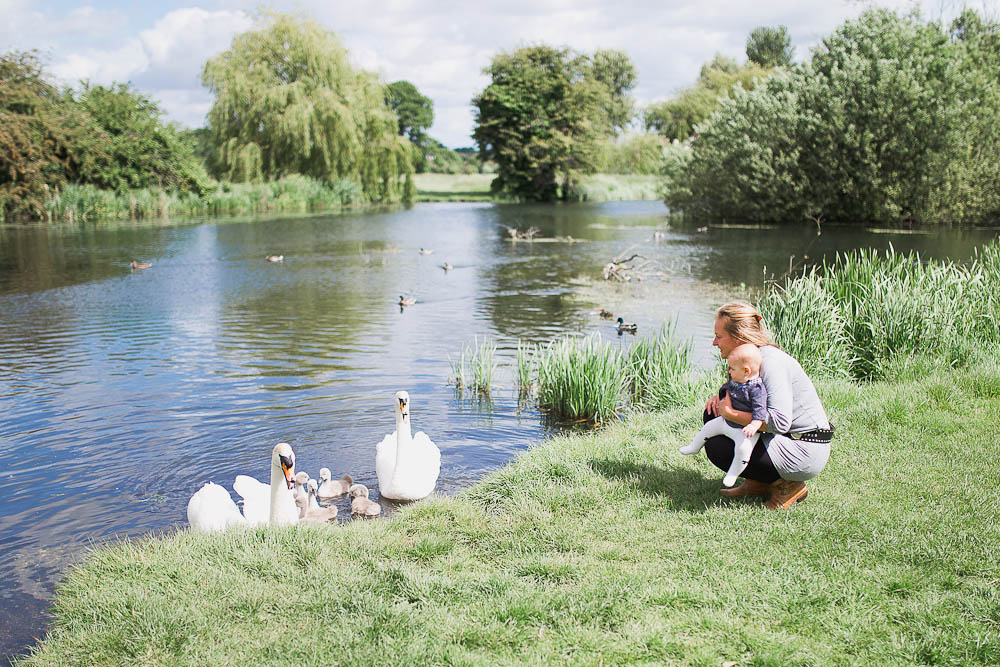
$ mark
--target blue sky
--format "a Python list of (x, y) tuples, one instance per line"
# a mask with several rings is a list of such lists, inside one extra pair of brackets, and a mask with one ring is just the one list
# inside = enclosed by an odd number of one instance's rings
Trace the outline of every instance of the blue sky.
[[(1000, 0), (879, 0), (871, 3), (854, 0), (761, 0), (753, 3), (734, 0), (618, 0), (515, 0), (468, 3), (427, 0), (299, 0), (295, 2), (271, 2), (267, 6), (280, 11), (302, 11), (339, 35), (357, 65), (378, 73), (385, 82), (407, 78), (435, 102), (435, 122), (429, 133), (450, 147), (472, 146), (473, 115), (469, 100), (489, 82), (481, 72), (495, 53), (538, 42), (589, 52), (601, 47), (627, 50), (640, 74), (634, 95), (640, 105), (666, 98), (695, 81), (700, 67), (718, 51), (743, 62), (746, 37), (755, 26), (787, 25), (799, 59), (804, 59), (824, 35), (871, 4), (906, 10), (915, 6), (929, 18), (952, 17), (965, 3), (995, 18)], [(0, 49), (39, 49), (57, 83), (74, 86), (84, 77), (95, 83), (126, 81), (158, 101), (169, 119), (188, 127), (202, 127), (213, 98), (200, 82), (201, 65), (210, 57), (227, 48), (235, 34), (251, 28), (259, 0), (142, 3), (63, 0), (0, 0)]]

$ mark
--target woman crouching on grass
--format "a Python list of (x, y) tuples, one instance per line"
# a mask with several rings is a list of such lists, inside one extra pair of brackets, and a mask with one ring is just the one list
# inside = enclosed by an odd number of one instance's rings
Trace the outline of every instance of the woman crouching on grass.
[[(715, 319), (713, 345), (717, 346), (724, 360), (738, 345), (750, 343), (759, 347), (762, 360), (760, 375), (767, 392), (767, 418), (761, 430), (762, 434), (751, 453), (749, 462), (741, 475), (744, 481), (740, 487), (719, 490), (726, 497), (760, 495), (769, 497), (766, 504), (769, 509), (786, 509), (807, 496), (805, 481), (815, 477), (827, 463), (830, 454), (832, 429), (814, 386), (797, 361), (782, 350), (772, 341), (757, 310), (747, 302), (733, 302), (719, 308)], [(750, 423), (752, 416), (750, 412), (733, 409), (729, 396), (721, 397), (715, 395), (705, 405), (704, 422), (720, 415), (730, 422), (744, 426)], [(704, 449), (709, 460), (723, 471), (728, 470), (733, 459), (735, 443), (727, 436), (715, 436), (705, 441)]]

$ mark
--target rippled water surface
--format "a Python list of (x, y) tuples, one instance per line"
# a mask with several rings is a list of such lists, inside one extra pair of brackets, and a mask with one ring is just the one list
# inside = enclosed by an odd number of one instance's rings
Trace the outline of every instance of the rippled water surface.
[[(840, 228), (786, 230), (751, 229), (667, 230), (660, 202), (619, 203), (546, 207), (510, 205), (428, 204), (391, 212), (202, 222), (0, 227), (0, 492), (0, 655), (17, 654), (45, 632), (45, 611), (60, 573), (93, 543), (183, 526), (186, 499), (207, 480), (230, 487), (235, 474), (246, 473), (267, 481), (270, 448), (279, 441), (291, 442), (300, 468), (317, 477), (320, 466), (351, 474), (376, 492), (374, 445), (394, 429), (392, 396), (400, 388), (410, 392), (414, 430), (425, 430), (443, 451), (439, 492), (454, 494), (545, 436), (553, 429), (531, 405), (519, 405), (510, 366), (519, 339), (542, 343), (564, 333), (596, 333), (619, 345), (630, 341), (590, 312), (601, 305), (639, 324), (641, 335), (673, 321), (682, 336), (693, 336), (697, 361), (711, 364), (711, 320), (715, 306), (793, 265), (858, 245), (912, 250), (967, 261), (976, 246), (996, 236), (994, 230), (947, 230), (930, 233), (887, 233)], [(501, 365), (491, 399), (459, 394), (448, 383), (451, 359), (478, 336), (497, 340)], [(619, 253), (642, 253), (663, 276), (626, 287), (609, 286), (599, 279), (602, 265)], [(510, 243), (503, 226), (540, 228), (542, 237), (571, 236), (575, 243)], [(416, 297), (417, 304), (400, 311), (399, 295)], [(131, 260), (153, 263), (149, 269), (131, 271)], [(280, 264), (264, 261), (271, 253), (285, 255)]]

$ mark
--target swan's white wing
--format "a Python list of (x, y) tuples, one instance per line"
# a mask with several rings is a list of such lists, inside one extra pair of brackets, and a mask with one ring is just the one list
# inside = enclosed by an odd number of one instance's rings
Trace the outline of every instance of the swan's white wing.
[(423, 431), (416, 433), (413, 438), (413, 447), (415, 451), (418, 471), (415, 475), (426, 489), (426, 495), (433, 491), (440, 473), (440, 465), (441, 455), (439, 449)]
[(396, 431), (386, 436), (376, 447), (376, 459), (375, 463), (376, 471), (380, 492), (390, 487), (396, 462), (397, 434)]
[[(270, 512), (270, 486), (246, 475), (240, 475), (235, 478), (233, 489), (243, 498), (243, 514), (248, 524), (252, 526), (268, 524)], [(292, 504), (294, 508), (294, 498)]]
[(399, 454), (398, 470), (394, 463), (385, 477), (379, 476), (380, 493), (387, 498), (411, 501), (423, 498), (433, 492), (440, 470), (440, 451), (423, 432), (418, 432)]
[(210, 532), (222, 531), (231, 526), (247, 523), (227, 490), (216, 484), (208, 482), (192, 496), (187, 506), (187, 518), (192, 529)]
[[(286, 487), (282, 489), (279, 485), (277, 496), (278, 509), (275, 523), (278, 525), (293, 525), (298, 523), (299, 519), (299, 511), (295, 501), (293, 492)], [(270, 496), (268, 496), (268, 509), (270, 509)], [(269, 522), (270, 516), (268, 515), (265, 520), (265, 523)], [(270, 485), (263, 485), (269, 489)]]

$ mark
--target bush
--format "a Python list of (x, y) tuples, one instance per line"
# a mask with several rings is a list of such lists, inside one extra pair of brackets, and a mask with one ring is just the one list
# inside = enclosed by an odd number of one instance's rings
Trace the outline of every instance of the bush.
[(735, 90), (707, 120), (697, 126), (688, 170), (671, 170), (664, 199), (670, 209), (697, 217), (765, 222), (803, 222), (816, 217), (845, 222), (950, 221), (996, 220), (1000, 209), (1000, 190), (996, 183), (1000, 137), (1000, 83), (996, 78), (998, 28), (966, 21), (967, 30), (959, 33), (883, 10), (873, 10), (837, 29), (814, 53), (811, 62), (774, 75), (752, 91)]

